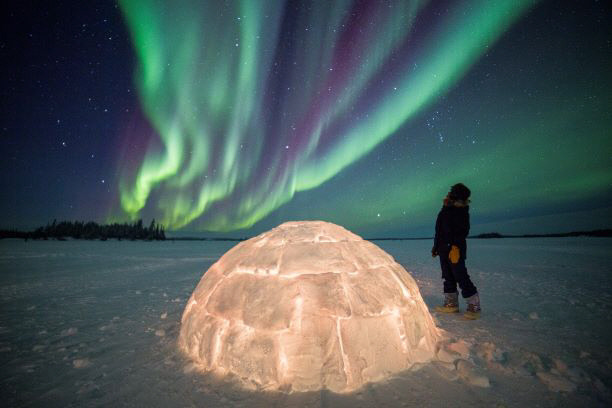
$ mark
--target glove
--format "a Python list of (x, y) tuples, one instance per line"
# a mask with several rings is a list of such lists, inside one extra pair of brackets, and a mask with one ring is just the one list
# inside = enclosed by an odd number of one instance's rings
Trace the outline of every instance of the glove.
[(431, 251), (432, 257), (436, 258), (434, 257), (438, 256), (438, 252), (435, 246), (434, 246)]
[(458, 247), (454, 245), (453, 245), (449, 254), (449, 261), (450, 259), (451, 263), (456, 264), (459, 262), (460, 255), (460, 251)]

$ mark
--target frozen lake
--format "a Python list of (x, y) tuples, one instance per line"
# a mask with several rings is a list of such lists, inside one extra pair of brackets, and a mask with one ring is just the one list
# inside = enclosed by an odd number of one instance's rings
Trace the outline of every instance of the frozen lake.
[[(206, 269), (236, 242), (181, 241), (177, 242), (0, 241), (0, 399), (4, 406), (143, 406), (270, 407), (297, 406), (328, 407), (456, 406), (543, 407), (566, 406), (610, 406), (612, 402), (612, 358), (610, 354), (612, 339), (612, 239), (601, 238), (520, 239), (469, 240), (467, 267), (480, 293), (483, 310), (482, 320), (465, 322), (459, 316), (435, 315), (436, 323), (454, 339), (465, 342), (470, 348), (469, 360), (490, 380), (490, 388), (476, 387), (434, 365), (396, 376), (382, 383), (372, 384), (352, 394), (340, 395), (326, 391), (298, 394), (258, 393), (236, 390), (192, 370), (176, 349), (182, 313), (187, 300)], [(376, 241), (377, 245), (389, 253), (413, 275), (430, 310), (442, 300), (439, 261), (430, 257), (431, 241)]]

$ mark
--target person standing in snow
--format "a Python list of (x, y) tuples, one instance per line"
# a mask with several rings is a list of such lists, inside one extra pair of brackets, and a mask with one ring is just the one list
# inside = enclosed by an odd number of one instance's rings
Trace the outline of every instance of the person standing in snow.
[(457, 284), (461, 290), (462, 296), (467, 302), (467, 310), (464, 316), (469, 319), (476, 319), (480, 317), (480, 303), (478, 293), (468, 274), (465, 264), (467, 245), (466, 240), (470, 228), (469, 217), (470, 189), (460, 182), (452, 186), (450, 191), (445, 198), (443, 206), (436, 219), (434, 245), (431, 252), (433, 257), (440, 255), (440, 261), (444, 283), (444, 292), (445, 298), (444, 305), (435, 308), (436, 312), (451, 313), (459, 313)]

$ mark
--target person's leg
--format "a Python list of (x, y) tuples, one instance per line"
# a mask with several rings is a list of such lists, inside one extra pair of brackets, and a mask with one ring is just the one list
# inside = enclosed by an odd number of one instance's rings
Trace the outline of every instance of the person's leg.
[(450, 260), (448, 258), (448, 254), (441, 253), (439, 256), (442, 273), (442, 276), (444, 288), (444, 293), (457, 293), (457, 283)]
[(442, 272), (442, 277), (444, 281), (444, 293), (445, 297), (443, 306), (438, 306), (434, 309), (438, 312), (447, 313), (455, 313), (459, 312), (458, 300), (457, 285), (452, 270), (450, 262), (448, 259), (448, 254), (444, 255), (440, 253), (440, 261)]
[(478, 319), (481, 311), (479, 297), (477, 289), (471, 280), (465, 266), (465, 259), (461, 258), (457, 264), (452, 264), (453, 274), (461, 290), (462, 296), (467, 301), (467, 309), (464, 316), (469, 319)]
[(453, 276), (455, 280), (458, 284), (461, 290), (462, 297), (467, 299), (477, 293), (477, 289), (471, 280), (467, 271), (464, 258), (460, 258), (458, 264), (453, 264), (449, 262), (451, 266)]

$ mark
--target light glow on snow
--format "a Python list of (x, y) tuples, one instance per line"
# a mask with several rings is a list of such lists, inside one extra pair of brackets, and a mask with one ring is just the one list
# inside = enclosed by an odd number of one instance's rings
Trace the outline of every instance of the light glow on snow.
[[(416, 283), (405, 270), (380, 248), (336, 225), (319, 221), (286, 223), (274, 229), (235, 246), (205, 273), (191, 298), (207, 299), (197, 303), (189, 301), (183, 315), (179, 346), (189, 357), (209, 371), (234, 374), (245, 388), (261, 387), (294, 391), (306, 391), (326, 388), (338, 392), (348, 392), (359, 388), (367, 382), (377, 381), (394, 372), (407, 369), (434, 358), (436, 342), (440, 335), (420, 295)], [(278, 274), (263, 273), (272, 264)], [(408, 329), (420, 333), (419, 339), (407, 334)], [(324, 242), (317, 239), (323, 232), (327, 238)]]
[[(375, 383), (357, 392), (336, 396), (326, 392), (296, 393), (289, 395), (243, 390), (230, 384), (223, 376), (196, 374), (206, 366), (189, 357), (181, 363), (175, 358), (181, 315), (191, 303), (185, 295), (186, 286), (195, 287), (203, 272), (234, 245), (224, 242), (156, 243), (153, 255), (151, 243), (116, 241), (38, 241), (2, 240), (0, 245), (1, 281), (4, 289), (0, 297), (1, 323), (0, 356), (6, 360), (3, 369), (6, 388), (4, 406), (20, 406), (28, 396), (28, 405), (45, 406), (115, 406), (123, 394), (133, 406), (150, 406), (152, 401), (164, 401), (164, 406), (246, 406), (250, 408), (329, 406), (376, 408), (406, 402), (410, 406), (446, 406), (483, 406), (483, 395), (493, 396), (492, 402), (513, 401), (515, 406), (566, 406), (569, 399), (577, 406), (601, 406), (609, 395), (610, 386), (595, 387), (612, 377), (609, 360), (612, 332), (608, 330), (612, 306), (606, 294), (612, 293), (609, 239), (565, 238), (474, 240), (470, 242), (473, 258), (479, 261), (471, 270), (486, 290), (484, 316), (476, 324), (461, 322), (454, 316), (439, 316), (440, 325), (457, 341), (438, 351), (436, 360), (451, 368), (444, 373), (402, 372), (393, 375), (392, 383)], [(438, 262), (429, 258), (430, 241), (380, 241), (380, 246), (409, 270), (411, 260), (431, 260), (410, 270), (431, 309), (443, 301)], [(274, 333), (268, 356), (283, 384), (292, 384), (298, 362), (293, 357), (294, 344), (289, 330)], [(410, 351), (422, 337), (405, 324)], [(325, 328), (336, 342), (338, 326), (335, 318)], [(382, 321), (372, 318), (381, 328), (397, 318), (391, 314)], [(189, 315), (208, 301), (206, 297), (198, 297)], [(196, 355), (206, 349), (195, 343), (186, 355)], [(339, 318), (340, 327), (355, 321), (356, 309), (351, 319)], [(474, 388), (488, 385), (484, 376), (492, 378), (491, 391)], [(219, 359), (215, 372), (223, 373), (225, 360)], [(138, 372), (127, 376), (126, 367), (136, 367)], [(302, 292), (304, 311), (308, 310), (308, 298)], [(337, 366), (345, 378), (341, 355)], [(247, 336), (264, 333), (254, 328)], [(353, 338), (343, 334), (344, 345)], [(350, 360), (351, 347), (344, 348)], [(164, 329), (165, 337), (154, 335)], [(214, 318), (200, 315), (211, 323)], [(122, 390), (120, 394), (103, 390)], [(278, 361), (273, 349), (278, 346)], [(226, 356), (222, 346), (219, 356)], [(246, 324), (239, 331), (248, 331)]]
[(336, 317), (336, 332), (339, 343), (340, 352), (342, 357), (343, 368), (346, 378), (347, 385), (353, 383), (353, 380), (350, 369), (350, 363), (347, 355), (344, 349), (344, 343), (342, 338), (340, 322), (341, 317)]

